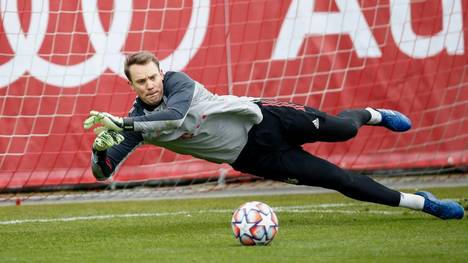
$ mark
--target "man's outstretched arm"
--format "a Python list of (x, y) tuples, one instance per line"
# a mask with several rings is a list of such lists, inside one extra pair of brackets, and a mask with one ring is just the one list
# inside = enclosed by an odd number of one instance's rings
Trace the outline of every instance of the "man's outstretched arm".
[(87, 129), (100, 125), (110, 130), (119, 131), (127, 131), (146, 132), (159, 131), (169, 129), (169, 130), (177, 128), (181, 126), (191, 106), (195, 91), (195, 82), (185, 74), (180, 72), (171, 72), (166, 74), (168, 77), (165, 82), (165, 89), (164, 91), (166, 99), (165, 103), (167, 107), (163, 110), (155, 111), (149, 114), (142, 114), (138, 116), (120, 117), (104, 112), (91, 111), (89, 116), (84, 122), (84, 128)]
[(124, 132), (118, 133), (109, 129), (98, 134), (93, 144), (92, 159), (92, 170), (93, 174), (97, 180), (102, 181), (111, 178), (114, 173), (120, 165), (127, 157), (134, 150), (144, 141), (141, 133), (133, 132)]

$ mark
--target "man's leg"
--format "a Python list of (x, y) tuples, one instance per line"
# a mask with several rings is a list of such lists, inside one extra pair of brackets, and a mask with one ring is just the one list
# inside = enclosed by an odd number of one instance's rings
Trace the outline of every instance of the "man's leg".
[(395, 111), (381, 109), (375, 110), (371, 108), (361, 109), (350, 109), (340, 112), (337, 116), (326, 113), (310, 107), (290, 104), (278, 106), (267, 106), (263, 108), (270, 112), (278, 118), (282, 124), (285, 139), (294, 145), (301, 145), (305, 143), (318, 141), (333, 142), (346, 141), (356, 136), (360, 127), (367, 125), (383, 126), (393, 131), (405, 131), (411, 127), (411, 123), (407, 117), (400, 113)]
[[(405, 207), (423, 211), (443, 219), (463, 217), (463, 207), (452, 201), (441, 201), (425, 193), (409, 194), (396, 191), (386, 187), (366, 176), (356, 174), (346, 171), (327, 161), (314, 156), (306, 152), (299, 146), (294, 146), (291, 142), (293, 137), (300, 139), (294, 142), (302, 142), (321, 135), (313, 121), (318, 118), (326, 123), (325, 128), (330, 129), (333, 136), (328, 139), (335, 141), (337, 137), (345, 138), (352, 132), (356, 133), (358, 128), (368, 121), (364, 110), (351, 110), (341, 113), (339, 117), (330, 116), (318, 111), (313, 114), (306, 114), (302, 111), (295, 111), (289, 107), (267, 107), (262, 109), (264, 116), (262, 123), (255, 125), (249, 133), (249, 140), (237, 160), (232, 165), (236, 170), (271, 179), (291, 182), (295, 181), (300, 184), (323, 187), (336, 190), (354, 199), (388, 205)], [(333, 134), (340, 126), (355, 127), (342, 134)], [(314, 126), (316, 131), (310, 132), (310, 125)], [(318, 128), (324, 128), (319, 122)], [(306, 137), (312, 133), (313, 137)], [(286, 139), (287, 143), (282, 139)], [(297, 120), (299, 119), (302, 125)]]
[[(286, 181), (292, 181), (297, 180), (299, 184), (322, 187), (336, 190), (354, 199), (393, 206), (399, 206), (400, 193), (384, 186), (365, 176), (350, 173), (327, 161), (312, 155), (290, 142), (294, 139), (299, 139), (295, 143), (305, 142), (310, 139), (318, 139), (333, 141), (349, 138), (355, 135), (358, 128), (370, 119), (370, 113), (364, 110), (351, 110), (343, 113), (344, 117), (331, 116), (307, 107), (306, 112), (289, 107), (270, 106), (272, 107), (262, 107), (264, 118), (260, 124), (254, 126), (249, 133), (249, 140), (236, 161), (232, 164), (233, 168), (239, 171), (271, 179)], [(318, 118), (320, 122), (317, 129), (313, 121)]]
[(291, 182), (295, 180), (299, 184), (304, 185), (317, 186), (335, 190), (353, 199), (392, 206), (398, 206), (400, 202), (400, 192), (391, 189), (375, 181), (371, 178), (367, 176), (358, 174), (344, 170), (336, 165), (318, 157), (312, 155), (298, 147), (282, 152), (277, 169), (281, 169), (280, 173), (284, 180)]
[(337, 116), (328, 114), (313, 108), (301, 106), (302, 108), (297, 107), (295, 108), (287, 106), (275, 107), (270, 107), (262, 108), (270, 114), (275, 115), (281, 124), (283, 138), (293, 145), (301, 145), (305, 143), (320, 141), (331, 142), (336, 142), (345, 141), (355, 137), (360, 127), (366, 124), (371, 118), (370, 112), (364, 109), (350, 110), (344, 111)]
[(301, 145), (305, 143), (319, 141), (336, 142), (349, 140), (355, 136), (361, 126), (367, 124), (372, 118), (371, 112), (365, 109), (347, 110), (343, 111), (337, 116), (328, 114), (317, 109), (306, 106), (286, 102), (271, 100), (261, 100), (261, 106), (263, 113), (277, 119), (280, 127), (282, 137), (292, 145)]
[(411, 121), (404, 115), (396, 111), (384, 109), (374, 109), (369, 107), (365, 109), (348, 109), (341, 112), (336, 116), (330, 115), (316, 110), (312, 108), (305, 107), (305, 114), (316, 116), (322, 116), (322, 125), (317, 127), (315, 137), (319, 141), (335, 142), (336, 141), (344, 141), (353, 138), (357, 133), (360, 127), (366, 125), (381, 126), (396, 132), (401, 132), (409, 130), (411, 127)]
[(281, 120), (285, 138), (292, 144), (301, 145), (305, 143), (318, 141), (333, 142), (346, 141), (356, 136), (360, 127), (367, 125), (381, 126), (396, 132), (402, 132), (411, 128), (411, 121), (404, 115), (396, 111), (381, 109), (376, 110), (372, 108), (360, 109), (350, 109), (340, 112), (337, 116), (331, 115), (313, 108), (291, 104), (295, 107), (288, 105), (282, 106), (268, 106), (265, 109), (271, 112)]
[(370, 177), (353, 173), (345, 170), (327, 161), (312, 155), (299, 148), (294, 148), (282, 153), (279, 159), (279, 167), (276, 169), (282, 169), (281, 174), (286, 176), (282, 179), (288, 181), (297, 180), (298, 184), (317, 186), (335, 190), (353, 199), (381, 204), (408, 208), (416, 210), (421, 210), (442, 219), (461, 219), (464, 215), (464, 208), (459, 204), (453, 201), (447, 200), (439, 200), (434, 196), (427, 192), (420, 192), (413, 194), (400, 192), (389, 188), (375, 181)]

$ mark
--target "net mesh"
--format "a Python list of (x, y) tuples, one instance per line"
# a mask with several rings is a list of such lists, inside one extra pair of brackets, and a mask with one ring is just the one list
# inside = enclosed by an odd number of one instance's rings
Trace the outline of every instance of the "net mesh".
[(337, 113), (346, 108), (372, 107), (397, 109), (412, 118), (414, 129), (398, 135), (379, 128), (362, 128), (358, 137), (348, 142), (337, 144), (318, 143), (306, 145), (306, 150), (348, 169), (399, 174), (422, 170), (433, 173), (464, 169), (468, 163), (468, 110), (467, 57), (465, 47), (467, 28), (467, 11), (461, 0), (437, 1), (381, 0), (353, 1), (338, 0), (304, 1), (231, 0), (219, 1), (200, 0), (186, 1), (20, 1), (2, 0), (0, 15), (0, 187), (1, 192), (57, 189), (131, 187), (138, 185), (163, 186), (210, 182), (215, 183), (251, 178), (232, 170), (229, 165), (217, 165), (152, 146), (143, 146), (130, 156), (112, 182), (97, 184), (90, 170), (90, 150), (94, 135), (82, 129), (82, 123), (91, 109), (109, 112), (115, 115), (126, 115), (136, 97), (124, 79), (123, 62), (126, 54), (147, 49), (158, 56), (163, 70), (184, 71), (215, 93), (272, 98), (307, 105), (331, 113)]

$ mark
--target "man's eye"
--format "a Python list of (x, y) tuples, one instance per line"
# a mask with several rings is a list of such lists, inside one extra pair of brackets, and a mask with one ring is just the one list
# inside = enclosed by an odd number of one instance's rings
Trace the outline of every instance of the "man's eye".
[(151, 77), (150, 75), (149, 80), (153, 81), (157, 78), (156, 77), (155, 75), (152, 76)]
[(144, 80), (139, 80), (138, 79), (137, 84), (141, 85), (145, 84), (146, 81)]

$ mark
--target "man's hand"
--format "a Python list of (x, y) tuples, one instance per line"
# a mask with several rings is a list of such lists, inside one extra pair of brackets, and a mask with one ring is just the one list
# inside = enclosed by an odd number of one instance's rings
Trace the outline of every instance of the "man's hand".
[(100, 124), (104, 126), (106, 129), (116, 131), (122, 131), (124, 126), (123, 120), (121, 117), (117, 117), (110, 114), (106, 112), (91, 111), (89, 117), (83, 122), (84, 129), (88, 129), (92, 127), (96, 124)]
[(93, 144), (93, 149), (97, 151), (103, 151), (115, 145), (119, 144), (124, 140), (124, 136), (119, 133), (115, 131), (111, 130), (96, 128), (94, 132), (99, 131), (99, 133), (96, 138)]

